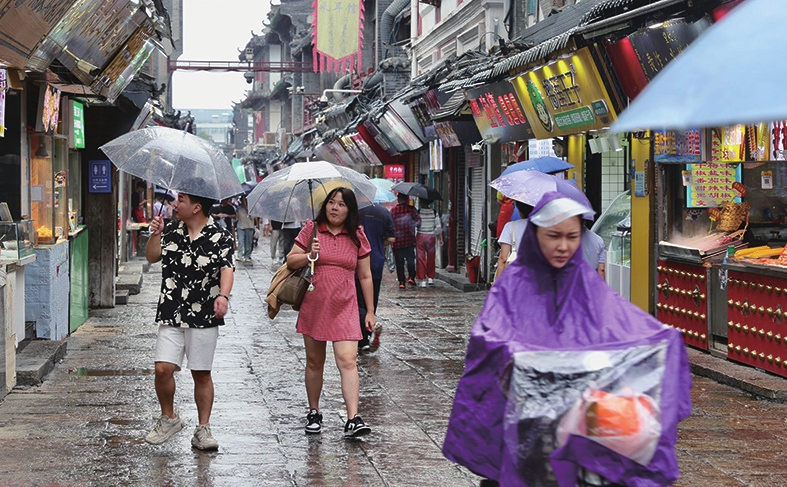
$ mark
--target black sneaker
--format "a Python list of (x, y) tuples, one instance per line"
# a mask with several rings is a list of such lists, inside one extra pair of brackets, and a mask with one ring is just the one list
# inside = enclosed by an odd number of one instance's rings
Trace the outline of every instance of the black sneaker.
[(371, 428), (363, 421), (360, 415), (356, 415), (353, 419), (347, 421), (344, 428), (344, 437), (358, 437), (362, 436), (367, 435), (371, 432)]
[(305, 427), (305, 432), (309, 434), (317, 434), (321, 432), (321, 425), (323, 417), (317, 410), (313, 409), (308, 413), (306, 419), (307, 423)]

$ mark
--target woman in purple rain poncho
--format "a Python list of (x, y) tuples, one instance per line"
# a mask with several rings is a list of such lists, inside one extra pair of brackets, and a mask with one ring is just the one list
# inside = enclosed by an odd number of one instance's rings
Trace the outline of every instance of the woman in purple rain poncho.
[[(674, 449), (678, 422), (689, 416), (691, 379), (687, 356), (679, 332), (664, 325), (611, 290), (597, 273), (583, 261), (580, 247), (581, 215), (593, 211), (558, 193), (546, 193), (534, 209), (522, 240), (522, 251), (491, 290), (471, 333), (466, 356), (466, 368), (459, 382), (443, 448), (446, 457), (505, 487), (575, 486), (581, 473), (592, 472), (607, 480), (598, 485), (620, 485), (644, 487), (661, 487), (673, 483), (680, 474)], [(656, 404), (660, 427), (652, 441), (652, 456), (646, 464), (639, 463), (584, 436), (572, 435), (562, 445), (544, 439), (542, 423), (512, 422), (510, 394), (506, 387), (506, 377), (516, 356), (560, 352), (561, 354), (616, 353), (649, 346), (662, 348), (660, 375)], [(535, 443), (540, 456), (540, 467), (522, 460), (525, 449), (533, 449)], [(554, 393), (532, 394), (528, 401), (553, 400)], [(527, 429), (539, 429), (529, 438)], [(512, 444), (512, 430), (518, 443)]]

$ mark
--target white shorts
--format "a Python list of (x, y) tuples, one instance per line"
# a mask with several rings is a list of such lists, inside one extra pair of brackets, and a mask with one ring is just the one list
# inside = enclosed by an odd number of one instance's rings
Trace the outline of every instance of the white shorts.
[(218, 337), (218, 326), (207, 328), (194, 328), (174, 327), (167, 325), (160, 325), (156, 344), (155, 361), (171, 363), (181, 367), (184, 356), (188, 359), (188, 369), (199, 371), (211, 371)]

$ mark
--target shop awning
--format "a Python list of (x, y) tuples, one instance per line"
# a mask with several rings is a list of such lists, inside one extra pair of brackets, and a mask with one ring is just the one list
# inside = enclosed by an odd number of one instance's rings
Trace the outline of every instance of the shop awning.
[(450, 120), (455, 119), (460, 117), (467, 106), (467, 100), (463, 91), (457, 91), (451, 95), (449, 99), (444, 103), (439, 110), (432, 115), (432, 120), (437, 121)]

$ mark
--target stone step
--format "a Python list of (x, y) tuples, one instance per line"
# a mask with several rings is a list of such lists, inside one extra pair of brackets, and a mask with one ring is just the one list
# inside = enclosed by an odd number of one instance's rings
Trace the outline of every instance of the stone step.
[(143, 274), (140, 266), (139, 272), (123, 272), (118, 275), (116, 279), (116, 292), (122, 290), (128, 290), (129, 294), (135, 295), (140, 293), (140, 291), (143, 281)]
[(41, 384), (45, 377), (66, 354), (67, 350), (67, 344), (65, 340), (34, 340), (17, 353), (16, 362), (17, 386), (31, 386)]
[(124, 305), (128, 304), (129, 297), (130, 293), (128, 289), (116, 289), (115, 296), (115, 305)]

